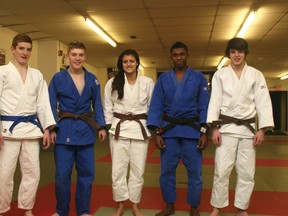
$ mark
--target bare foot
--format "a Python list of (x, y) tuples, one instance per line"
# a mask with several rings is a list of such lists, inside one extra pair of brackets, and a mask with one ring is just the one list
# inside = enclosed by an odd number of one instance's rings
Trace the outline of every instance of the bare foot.
[(111, 215), (114, 216), (119, 216), (123, 215), (124, 210), (124, 206), (123, 202), (119, 202), (117, 210)]
[(210, 215), (211, 216), (220, 216), (220, 209), (216, 208), (213, 208), (213, 210)]
[(237, 216), (249, 216), (249, 215), (246, 210), (238, 209)]
[(34, 216), (32, 212), (32, 210), (27, 210), (26, 212), (25, 210), (24, 216)]
[(155, 214), (155, 216), (163, 216), (174, 215), (175, 213), (174, 203), (167, 203), (165, 208), (161, 211)]
[(132, 207), (132, 211), (134, 216), (144, 216), (143, 212), (142, 214), (136, 203), (133, 203)]

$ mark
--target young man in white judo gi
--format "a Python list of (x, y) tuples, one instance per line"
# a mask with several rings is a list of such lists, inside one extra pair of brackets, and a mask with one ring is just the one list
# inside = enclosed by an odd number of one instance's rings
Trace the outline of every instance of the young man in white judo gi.
[[(112, 161), (112, 177), (113, 199), (118, 203), (118, 207), (112, 216), (122, 216), (124, 209), (124, 201), (129, 200), (132, 202), (132, 211), (135, 216), (143, 216), (137, 205), (141, 199), (141, 194), (144, 182), (143, 178), (145, 167), (150, 134), (146, 126), (146, 119), (154, 86), (152, 79), (141, 75), (137, 70), (140, 64), (138, 53), (134, 50), (129, 49), (122, 52), (118, 58), (117, 66), (120, 72), (114, 78), (110, 79), (106, 85), (105, 89), (104, 106), (105, 120), (107, 124), (111, 124), (110, 132), (110, 145)], [(130, 165), (129, 177), (127, 181), (128, 169)]]
[[(228, 42), (226, 50), (226, 56), (230, 58), (230, 64), (226, 67), (219, 69), (214, 75), (212, 81), (212, 90), (208, 112), (207, 121), (212, 127), (212, 137), (213, 141), (216, 145), (214, 179), (212, 191), (211, 204), (214, 208), (210, 216), (216, 216), (220, 215), (220, 209), (229, 205), (228, 194), (229, 177), (234, 166), (236, 167), (237, 177), (234, 205), (237, 209), (237, 216), (248, 216), (247, 210), (254, 185), (255, 161), (256, 147), (262, 144), (264, 137), (265, 130), (274, 128), (272, 108), (271, 101), (267, 85), (264, 77), (262, 73), (256, 69), (247, 65), (246, 58), (249, 52), (247, 41), (241, 38), (233, 38)], [(258, 127), (255, 126), (257, 116)]]
[(84, 66), (86, 59), (86, 46), (81, 42), (77, 41), (69, 42), (67, 56), (70, 65), (65, 69), (59, 72), (54, 75), (49, 86), (49, 93), (51, 105), (54, 116), (57, 121), (57, 126), (51, 134), (52, 143), (55, 143), (54, 150), (54, 154), (56, 169), (55, 185), (56, 189), (56, 212), (52, 216), (68, 216), (71, 193), (71, 177), (74, 163), (77, 172), (76, 195), (75, 200), (77, 215), (82, 216), (90, 216), (90, 203), (92, 190), (92, 186), (95, 174), (94, 145), (96, 141), (95, 128), (98, 130), (98, 139), (101, 143), (106, 137), (104, 115), (101, 101), (100, 90), (100, 84), (96, 76), (92, 73), (86, 70)]
[(9, 211), (12, 197), (13, 187), (13, 178), (18, 159), (19, 158), (21, 172), (22, 176), (19, 189), (18, 198), (18, 208), (25, 210), (24, 216), (33, 216), (32, 212), (35, 202), (36, 193), (40, 177), (39, 155), (40, 149), (40, 138), (43, 138), (43, 148), (46, 149), (50, 146), (49, 130), (56, 126), (50, 105), (47, 85), (40, 71), (28, 66), (28, 62), (31, 55), (32, 47), (32, 40), (28, 35), (22, 34), (18, 34), (13, 38), (11, 50), (13, 55), (13, 60), (4, 66), (0, 66), (0, 115), (1, 123), (0, 128), (1, 132), (0, 137), (0, 216), (5, 215), (4, 213)]

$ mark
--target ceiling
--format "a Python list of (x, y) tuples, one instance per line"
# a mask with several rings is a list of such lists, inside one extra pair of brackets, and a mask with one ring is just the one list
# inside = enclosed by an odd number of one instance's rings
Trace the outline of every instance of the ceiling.
[[(188, 45), (190, 54), (189, 63), (192, 68), (203, 71), (215, 71), (217, 66), (223, 55), (228, 40), (235, 36), (251, 9), (257, 9), (257, 16), (245, 36), (249, 44), (250, 52), (247, 59), (248, 63), (262, 71), (266, 77), (278, 77), (288, 72), (288, 44), (287, 40), (288, 30), (288, 0), (282, 0), (146, 0), (0, 0), (0, 26), (9, 28), (20, 33), (27, 33), (34, 40), (47, 40), (56, 39), (66, 44), (74, 40), (79, 40), (84, 42), (88, 50), (87, 62), (96, 67), (115, 67), (118, 55), (125, 49), (130, 48), (135, 49), (140, 55), (141, 64), (145, 67), (157, 68), (158, 71), (169, 69), (171, 65), (169, 54), (169, 49), (174, 42), (181, 41)], [(107, 43), (88, 27), (83, 17), (89, 14), (119, 45), (115, 49)]]

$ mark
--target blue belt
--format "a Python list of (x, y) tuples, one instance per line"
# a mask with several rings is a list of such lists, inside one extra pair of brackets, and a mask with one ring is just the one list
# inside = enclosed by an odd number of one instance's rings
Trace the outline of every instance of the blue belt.
[(0, 119), (3, 121), (13, 121), (14, 123), (10, 126), (9, 130), (12, 134), (12, 132), (15, 126), (21, 122), (29, 122), (37, 126), (42, 130), (42, 128), (39, 122), (36, 121), (37, 117), (37, 116), (35, 113), (34, 115), (24, 116), (6, 116), (1, 115)]

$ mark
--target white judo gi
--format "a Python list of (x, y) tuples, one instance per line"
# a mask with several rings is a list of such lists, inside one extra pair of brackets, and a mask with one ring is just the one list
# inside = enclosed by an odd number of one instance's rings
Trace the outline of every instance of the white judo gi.
[[(122, 114), (131, 114), (135, 115), (144, 113), (147, 114), (154, 86), (152, 79), (138, 74), (137, 79), (134, 85), (130, 86), (125, 74), (124, 97), (118, 101), (118, 95), (116, 91), (111, 94), (113, 78), (109, 80), (105, 87), (104, 102), (104, 112), (106, 124), (111, 124), (111, 127), (109, 131), (110, 135), (110, 145), (112, 161), (112, 177), (113, 199), (117, 202), (129, 200), (134, 203), (139, 203), (141, 198), (141, 192), (143, 187), (144, 181), (143, 177), (147, 155), (148, 145), (148, 139), (144, 140), (139, 123), (133, 120), (127, 120), (121, 123), (120, 128), (121, 126), (119, 140), (114, 138), (117, 123), (121, 120), (113, 115), (114, 112)], [(141, 122), (144, 127), (148, 137), (151, 136), (146, 126), (146, 119), (140, 119)], [(130, 166), (129, 178), (127, 183), (128, 166)]]
[[(10, 208), (10, 203), (12, 198), (13, 186), (13, 179), (16, 166), (19, 157), (20, 166), (22, 177), (19, 189), (18, 198), (18, 208), (29, 210), (33, 208), (35, 201), (36, 193), (40, 177), (39, 156), (40, 147), (39, 144), (39, 139), (43, 137), (41, 129), (36, 125), (30, 122), (21, 122), (14, 127), (12, 133), (9, 130), (14, 121), (5, 121), (1, 120), (0, 127), (1, 134), (4, 138), (4, 144), (0, 150), (0, 213), (7, 212)], [(28, 67), (25, 83), (23, 83), (21, 76), (12, 62), (4, 66), (0, 66), (0, 116), (27, 116), (36, 114), (39, 121), (43, 129), (55, 124), (54, 118), (51, 110), (47, 86), (42, 74), (39, 70)]]
[[(257, 115), (258, 128), (255, 128), (255, 123), (251, 124), (256, 130), (262, 128), (274, 128), (273, 115), (271, 101), (267, 85), (264, 77), (262, 73), (254, 68), (245, 64), (240, 80), (230, 65), (219, 70), (214, 75), (212, 81), (212, 91), (208, 110), (207, 123), (211, 123), (219, 119), (220, 114), (244, 120), (252, 118)], [(255, 160), (256, 151), (253, 142), (254, 134), (245, 125), (237, 125), (233, 123), (222, 125), (219, 130), (222, 137), (221, 145), (216, 147), (215, 158), (215, 165), (214, 178), (211, 201), (211, 205), (217, 208), (222, 208), (229, 205), (228, 196), (229, 177), (235, 164), (237, 175), (237, 184), (235, 192), (235, 197), (234, 206), (240, 209), (247, 209), (249, 205), (250, 199), (254, 186)]]

